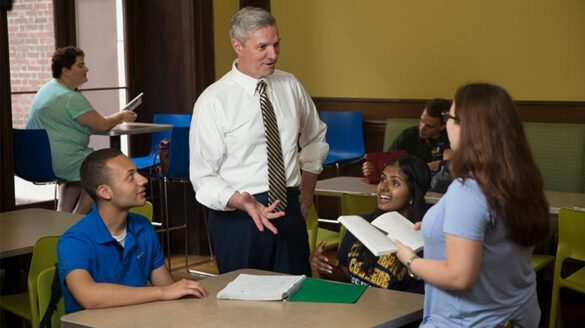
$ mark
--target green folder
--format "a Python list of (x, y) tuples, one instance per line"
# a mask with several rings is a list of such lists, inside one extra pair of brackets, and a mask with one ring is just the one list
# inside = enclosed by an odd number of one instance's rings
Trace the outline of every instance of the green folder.
[(295, 302), (308, 302), (331, 303), (355, 303), (369, 286), (333, 282), (325, 280), (307, 277), (298, 291), (286, 299), (286, 301)]

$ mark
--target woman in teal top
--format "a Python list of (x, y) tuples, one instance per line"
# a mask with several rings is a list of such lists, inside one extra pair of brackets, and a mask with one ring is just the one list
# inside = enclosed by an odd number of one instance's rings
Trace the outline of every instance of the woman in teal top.
[(129, 111), (123, 111), (104, 117), (94, 110), (89, 102), (77, 89), (88, 80), (87, 75), (88, 69), (85, 65), (83, 50), (72, 46), (68, 46), (57, 50), (52, 57), (52, 73), (53, 79), (42, 86), (35, 96), (25, 127), (29, 129), (45, 129), (48, 135), (51, 149), (52, 163), (55, 175), (62, 179), (59, 185), (59, 199), (58, 210), (86, 214), (91, 209), (92, 199), (81, 189), (79, 170), (82, 162), (92, 149), (88, 147), (90, 135), (94, 132), (106, 131), (123, 122), (130, 122), (136, 120), (136, 113)]

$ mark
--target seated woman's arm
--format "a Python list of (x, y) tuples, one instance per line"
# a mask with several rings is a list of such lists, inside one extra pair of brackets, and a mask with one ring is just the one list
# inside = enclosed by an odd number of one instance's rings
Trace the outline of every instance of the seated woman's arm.
[(111, 129), (115, 126), (123, 122), (132, 122), (137, 118), (137, 114), (131, 111), (120, 111), (106, 117), (103, 116), (96, 111), (90, 111), (79, 116), (76, 120), (78, 123), (91, 129), (92, 131), (99, 132), (109, 131)]

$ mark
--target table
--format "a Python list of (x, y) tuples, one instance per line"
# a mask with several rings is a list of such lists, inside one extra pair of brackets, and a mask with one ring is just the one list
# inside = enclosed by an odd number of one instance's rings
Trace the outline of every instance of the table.
[(94, 134), (101, 135), (106, 135), (110, 136), (110, 147), (112, 148), (121, 149), (120, 135), (125, 135), (144, 134), (149, 133), (165, 131), (171, 130), (173, 126), (169, 124), (141, 123), (142, 122), (132, 122), (128, 123), (123, 123), (116, 126), (108, 131), (99, 132), (95, 132)]
[(62, 327), (188, 327), (322, 327), (342, 325), (348, 327), (369, 327), (381, 325), (388, 327), (398, 327), (422, 318), (423, 295), (375, 288), (368, 288), (356, 304), (309, 303), (262, 301), (249, 301), (217, 300), (215, 296), (229, 282), (236, 278), (239, 273), (258, 274), (275, 274), (267, 271), (244, 269), (200, 280), (209, 292), (209, 297), (203, 299), (189, 298), (172, 301), (162, 301), (130, 306), (95, 310), (86, 310), (66, 315), (61, 318)]
[(59, 212), (52, 210), (32, 208), (0, 213), (0, 259), (30, 253), (32, 253), (35, 244), (38, 239), (44, 236), (54, 236), (61, 235), (72, 225), (80, 219), (83, 215), (64, 212)]
[[(316, 195), (340, 197), (342, 193), (365, 196), (371, 196), (375, 197), (377, 193), (376, 189), (378, 184), (369, 184), (363, 181), (362, 178), (356, 177), (340, 176), (332, 178), (317, 181), (316, 188), (314, 194)], [(435, 192), (427, 192), (424, 199), (430, 204), (434, 204), (441, 198), (442, 194)]]
[[(317, 181), (314, 195), (331, 196), (340, 197), (342, 193), (345, 193), (357, 195), (376, 196), (376, 185), (363, 182), (361, 177), (353, 177), (341, 176)], [(546, 197), (549, 202), (549, 214), (558, 214), (561, 207), (572, 208), (585, 208), (585, 194), (581, 193), (576, 193), (552, 191), (544, 191)], [(434, 192), (427, 192), (425, 196), (427, 203), (432, 204), (436, 203), (441, 198), (442, 194)]]

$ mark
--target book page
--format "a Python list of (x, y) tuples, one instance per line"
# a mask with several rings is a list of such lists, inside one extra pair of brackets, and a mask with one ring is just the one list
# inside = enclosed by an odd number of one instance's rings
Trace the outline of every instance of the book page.
[(414, 224), (397, 212), (388, 212), (381, 215), (372, 222), (373, 225), (386, 232), (388, 237), (391, 239), (395, 239), (408, 246), (416, 252), (423, 248), (424, 242), (420, 231), (415, 231), (413, 228)]
[(376, 256), (384, 255), (385, 254), (395, 252), (396, 248), (393, 242), (380, 230), (359, 216), (342, 216), (337, 220), (342, 224)]
[(230, 282), (225, 288), (218, 292), (217, 297), (219, 299), (250, 300), (279, 301), (293, 293), (299, 288), (305, 277), (304, 275), (290, 276), (254, 275), (244, 274), (240, 274), (237, 278)]
[(141, 93), (133, 99), (123, 108), (120, 110), (125, 110), (134, 111), (142, 102), (143, 93)]

